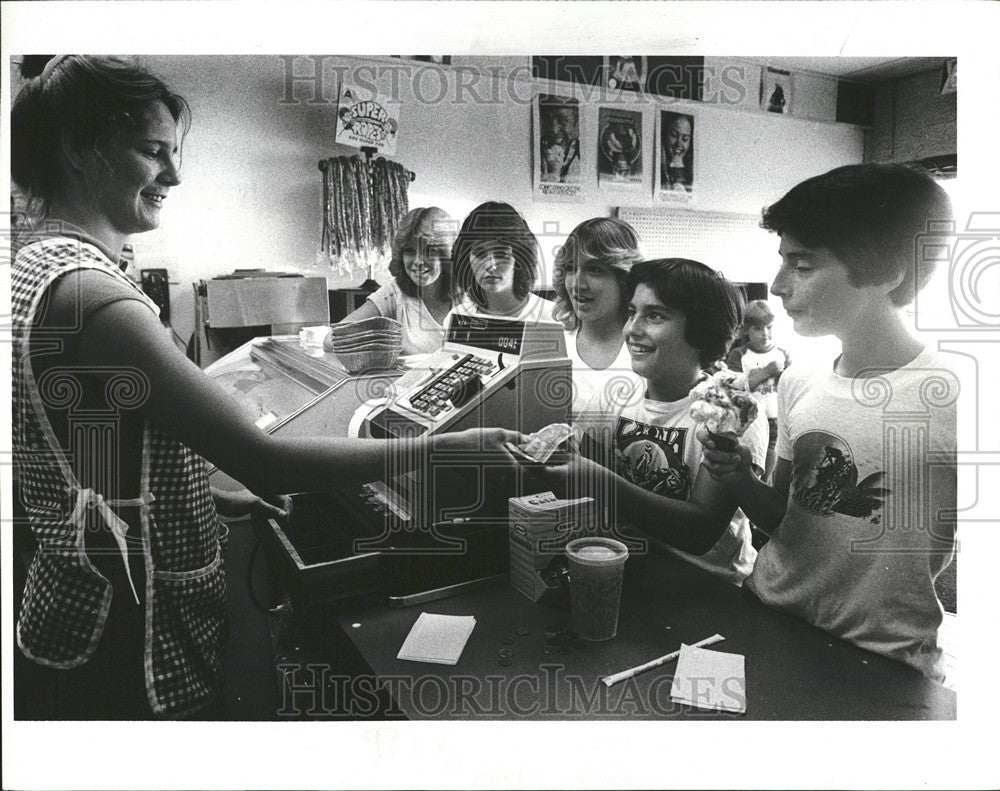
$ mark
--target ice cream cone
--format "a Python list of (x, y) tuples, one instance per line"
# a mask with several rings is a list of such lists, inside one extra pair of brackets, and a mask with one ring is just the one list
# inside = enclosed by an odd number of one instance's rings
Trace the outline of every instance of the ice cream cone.
[(716, 449), (732, 453), (736, 451), (737, 445), (736, 437), (716, 434), (706, 429), (706, 431), (710, 439), (714, 442)]

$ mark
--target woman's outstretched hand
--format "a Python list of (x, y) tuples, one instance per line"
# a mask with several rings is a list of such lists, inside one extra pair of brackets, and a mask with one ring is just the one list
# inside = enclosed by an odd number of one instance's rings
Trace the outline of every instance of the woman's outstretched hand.
[(473, 428), (458, 432), (450, 432), (438, 435), (433, 438), (433, 448), (442, 450), (480, 452), (510, 458), (502, 447), (506, 442), (516, 445), (523, 443), (525, 438), (520, 432), (500, 428), (492, 427), (490, 428)]
[(238, 519), (254, 514), (266, 518), (273, 518), (281, 522), (285, 521), (287, 517), (287, 498), (281, 498), (280, 505), (272, 504), (245, 488), (238, 491), (229, 491), (212, 488), (212, 497), (215, 503), (217, 513), (224, 518)]

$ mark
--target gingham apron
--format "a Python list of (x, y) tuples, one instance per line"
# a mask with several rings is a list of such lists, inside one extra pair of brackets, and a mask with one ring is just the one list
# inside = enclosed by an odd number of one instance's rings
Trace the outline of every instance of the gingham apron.
[[(137, 506), (140, 514), (142, 550), (146, 566), (144, 663), (147, 694), (153, 713), (178, 715), (200, 709), (215, 699), (222, 685), (221, 662), (226, 636), (225, 585), (222, 555), (227, 529), (218, 519), (210, 493), (204, 460), (146, 420), (144, 427), (139, 497), (112, 501), (79, 484), (48, 419), (30, 361), (32, 322), (43, 294), (57, 277), (76, 269), (101, 269), (134, 289), (155, 313), (158, 309), (97, 247), (73, 238), (61, 236), (28, 243), (16, 252), (12, 275), (13, 400), (13, 445), (21, 491), (31, 528), (40, 548), (30, 565), (17, 627), (17, 643), (28, 658), (47, 667), (66, 669), (82, 665), (93, 655), (104, 628), (113, 595), (111, 584), (88, 559), (84, 542), (88, 523), (103, 518), (118, 544), (132, 590), (117, 592), (138, 602), (126, 555), (125, 535), (129, 528), (114, 512), (114, 507)], [(117, 396), (122, 403), (140, 396), (141, 380), (123, 373)], [(64, 398), (74, 385), (46, 387), (46, 398)], [(36, 350), (59, 348), (39, 336)], [(117, 386), (112, 376), (106, 391)]]

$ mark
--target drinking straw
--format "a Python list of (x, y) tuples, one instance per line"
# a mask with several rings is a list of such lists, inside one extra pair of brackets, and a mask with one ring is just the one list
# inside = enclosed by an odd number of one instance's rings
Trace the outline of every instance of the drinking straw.
[[(609, 687), (618, 682), (635, 676), (650, 669), (657, 667), (678, 658), (681, 650), (677, 650), (643, 664), (602, 678), (602, 681)], [(716, 643), (725, 639), (722, 635), (716, 634), (693, 644), (692, 647), (704, 647)]]

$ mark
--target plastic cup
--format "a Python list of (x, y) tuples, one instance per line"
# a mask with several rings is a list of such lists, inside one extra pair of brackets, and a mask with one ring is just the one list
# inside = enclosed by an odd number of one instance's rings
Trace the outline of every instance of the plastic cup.
[(569, 541), (565, 550), (569, 568), (572, 623), (573, 630), (583, 640), (598, 641), (610, 639), (616, 636), (624, 565), (629, 553), (627, 547), (619, 541), (601, 537), (587, 537)]

